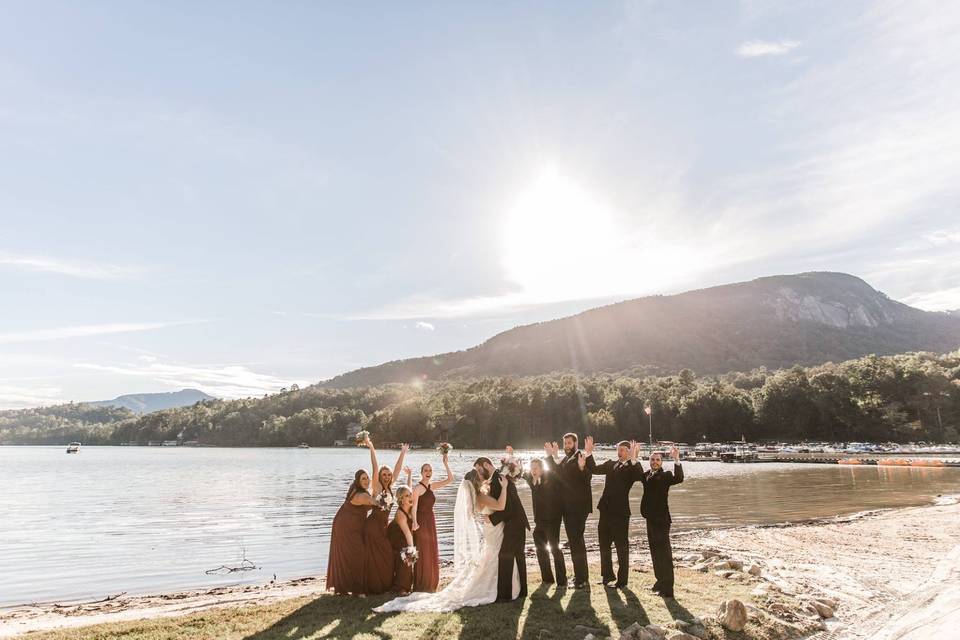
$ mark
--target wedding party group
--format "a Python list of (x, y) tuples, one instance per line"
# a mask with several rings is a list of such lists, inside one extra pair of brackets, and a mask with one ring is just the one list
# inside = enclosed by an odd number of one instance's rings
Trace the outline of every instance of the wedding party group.
[[(630, 563), (629, 553), (630, 491), (637, 481), (644, 487), (641, 503), (656, 582), (651, 589), (664, 598), (673, 598), (674, 580), (668, 497), (670, 487), (684, 480), (677, 448), (672, 449), (673, 470), (664, 469), (660, 453), (651, 453), (648, 470), (639, 461), (640, 443), (624, 441), (617, 443), (616, 458), (597, 463), (592, 437), (585, 437), (582, 450), (576, 433), (564, 434), (562, 456), (557, 442), (544, 443), (544, 456), (532, 458), (525, 466), (508, 445), (497, 466), (489, 457), (478, 457), (459, 485), (453, 516), (454, 551), (452, 580), (440, 591), (440, 563), (434, 507), (436, 491), (455, 482), (448, 461), (449, 445), (439, 447), (446, 477), (434, 482), (432, 465), (423, 464), (417, 484), (412, 486), (411, 470), (402, 465), (409, 447), (402, 445), (394, 469), (378, 466), (375, 447), (366, 433), (358, 442), (370, 450), (371, 472), (359, 469), (333, 522), (326, 587), (338, 594), (371, 595), (392, 592), (398, 596), (373, 610), (379, 612), (441, 612), (521, 598), (527, 596), (526, 538), (531, 526), (518, 492), (517, 483), (526, 482), (531, 492), (533, 512), (533, 536), (542, 582), (580, 590), (590, 583), (584, 530), (593, 508), (592, 477), (604, 476), (604, 487), (597, 505), (601, 578), (599, 584), (611, 589), (627, 588)], [(559, 537), (563, 527), (573, 566), (573, 581), (568, 581), (566, 561)], [(407, 481), (394, 491), (393, 484), (403, 470)], [(617, 569), (614, 573), (613, 550), (617, 557)], [(390, 515), (394, 504), (398, 506), (391, 522)]]

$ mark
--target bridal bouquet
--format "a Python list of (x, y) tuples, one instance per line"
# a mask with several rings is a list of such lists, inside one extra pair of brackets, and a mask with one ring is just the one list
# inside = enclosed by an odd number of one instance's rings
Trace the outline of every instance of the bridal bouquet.
[(418, 558), (418, 551), (415, 546), (408, 546), (401, 549), (400, 556), (402, 561), (409, 566), (413, 566), (416, 562)]
[(360, 430), (355, 436), (355, 445), (361, 447), (365, 446), (366, 441), (369, 437), (370, 433), (366, 430)]
[(523, 462), (512, 456), (504, 456), (501, 460), (500, 474), (506, 476), (515, 480), (521, 477), (524, 471)]
[(394, 502), (394, 496), (388, 491), (385, 490), (380, 493), (376, 499), (378, 505), (382, 510), (386, 511), (390, 510)]
[(440, 442), (437, 447), (437, 451), (442, 455), (447, 455), (453, 450), (453, 446), (446, 442)]

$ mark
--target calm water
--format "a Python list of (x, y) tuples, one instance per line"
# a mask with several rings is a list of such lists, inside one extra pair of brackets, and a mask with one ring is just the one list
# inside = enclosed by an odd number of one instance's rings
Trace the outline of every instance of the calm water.
[[(93, 597), (121, 592), (140, 593), (199, 587), (294, 578), (324, 572), (331, 522), (356, 468), (368, 468), (369, 456), (361, 449), (229, 449), (85, 447), (79, 455), (65, 455), (63, 447), (0, 447), (0, 604)], [(926, 503), (937, 494), (960, 493), (960, 469), (926, 469), (833, 466), (769, 463), (746, 465), (686, 463), (687, 481), (670, 492), (676, 529), (782, 522), (837, 515), (870, 509)], [(438, 492), (437, 515), (443, 553), (449, 553), (455, 485)], [(226, 575), (205, 575), (205, 569), (239, 564), (244, 555), (260, 569)], [(431, 460), (438, 478), (444, 474), (434, 451), (412, 452), (407, 460), (412, 468)], [(459, 478), (480, 452), (454, 452), (450, 462)], [(520, 493), (532, 518), (528, 488), (520, 482)], [(379, 462), (393, 465), (396, 451), (385, 451)], [(642, 490), (638, 484), (632, 495), (636, 515)], [(634, 533), (643, 533), (642, 518), (633, 517)], [(593, 486), (598, 497), (602, 486), (602, 477)], [(595, 535), (595, 521), (587, 527), (588, 535)]]

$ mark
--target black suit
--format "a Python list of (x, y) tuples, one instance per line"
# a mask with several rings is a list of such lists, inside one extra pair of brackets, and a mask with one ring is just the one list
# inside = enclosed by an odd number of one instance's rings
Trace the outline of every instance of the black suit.
[(528, 472), (523, 475), (531, 489), (535, 526), (533, 533), (537, 556), (543, 582), (548, 583), (554, 582), (554, 572), (551, 568), (550, 557), (552, 555), (557, 584), (566, 585), (566, 571), (564, 555), (559, 543), (559, 535), (561, 520), (561, 505), (560, 482), (550, 474), (543, 476), (537, 481)]
[(548, 464), (560, 480), (563, 499), (561, 513), (564, 527), (570, 548), (574, 569), (574, 581), (578, 584), (586, 583), (589, 578), (584, 532), (587, 517), (592, 511), (591, 476), (595, 467), (595, 462), (592, 455), (587, 457), (585, 469), (581, 471), (577, 459), (583, 452), (577, 451), (565, 457), (559, 464), (552, 460), (552, 456), (547, 457)]
[(629, 460), (622, 463), (617, 460), (609, 460), (596, 466), (594, 474), (606, 476), (603, 493), (597, 506), (600, 513), (598, 528), (598, 538), (601, 560), (601, 579), (605, 584), (614, 581), (612, 561), (611, 545), (616, 546), (618, 566), (616, 580), (617, 586), (626, 586), (629, 575), (629, 551), (628, 532), (631, 513), (629, 502), (629, 493), (634, 483), (639, 480), (642, 473), (640, 467)]
[(527, 593), (525, 551), (525, 536), (529, 526), (526, 514), (513, 481), (506, 480), (506, 488), (502, 487), (504, 482), (499, 472), (495, 472), (491, 479), (489, 496), (494, 499), (499, 499), (502, 490), (507, 490), (505, 508), (490, 515), (490, 520), (493, 525), (504, 524), (503, 537), (498, 558), (497, 601), (508, 601), (513, 599), (512, 588), (513, 567), (517, 567), (520, 583), (520, 597), (525, 597)]
[(660, 594), (673, 597), (674, 577), (672, 551), (669, 536), (671, 521), (668, 502), (668, 495), (670, 486), (681, 483), (684, 478), (681, 465), (675, 461), (672, 472), (661, 469), (656, 472), (648, 471), (641, 475), (640, 479), (644, 486), (644, 492), (641, 504), (641, 515), (646, 519), (648, 540), (656, 579), (655, 587), (659, 588)]

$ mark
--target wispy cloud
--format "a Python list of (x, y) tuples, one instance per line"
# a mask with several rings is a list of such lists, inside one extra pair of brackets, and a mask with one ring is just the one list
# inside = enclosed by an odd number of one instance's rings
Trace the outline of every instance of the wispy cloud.
[(272, 393), (293, 384), (304, 385), (307, 381), (254, 372), (244, 366), (236, 365), (196, 365), (167, 363), (154, 361), (142, 364), (118, 366), (89, 363), (82, 363), (74, 366), (81, 369), (150, 379), (160, 384), (175, 388), (195, 388), (215, 396), (229, 398), (237, 398), (262, 395), (266, 393)]
[(146, 331), (158, 329), (181, 324), (188, 324), (188, 322), (154, 322), (150, 323), (115, 323), (73, 326), (18, 332), (0, 333), (0, 344), (10, 344), (78, 338), (102, 335)]
[(799, 47), (801, 43), (798, 41), (785, 39), (776, 41), (753, 40), (742, 43), (736, 48), (735, 52), (739, 57), (749, 58), (769, 56), (782, 56)]
[(0, 409), (16, 409), (55, 404), (61, 401), (61, 389), (55, 386), (45, 385), (26, 387), (18, 385), (9, 385), (0, 380)]
[(415, 322), (414, 328), (422, 331), (426, 331), (431, 332), (435, 330), (435, 325), (429, 322), (421, 321)]
[(141, 269), (137, 267), (103, 263), (68, 261), (48, 256), (28, 255), (4, 251), (0, 251), (0, 265), (23, 269), (31, 271), (53, 273), (77, 278), (103, 280), (119, 280), (132, 278), (140, 274)]

